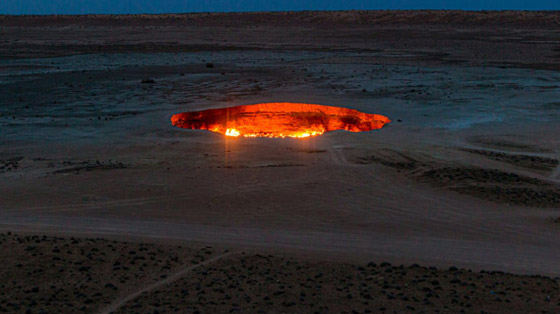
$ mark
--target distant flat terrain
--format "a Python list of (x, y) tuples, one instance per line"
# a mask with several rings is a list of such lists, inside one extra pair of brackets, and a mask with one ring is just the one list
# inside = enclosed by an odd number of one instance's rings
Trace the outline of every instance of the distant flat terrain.
[(553, 11), (437, 11), (421, 10), (417, 11), (328, 11), (178, 14), (144, 15), (28, 16), (0, 16), (0, 34), (3, 40), (0, 50), (0, 58), (46, 57), (88, 53), (167, 52), (234, 51), (254, 50), (261, 51), (334, 51), (364, 53), (376, 53), (375, 63), (405, 63), (417, 66), (424, 65), (502, 66), (559, 70), (560, 63), (560, 13)]

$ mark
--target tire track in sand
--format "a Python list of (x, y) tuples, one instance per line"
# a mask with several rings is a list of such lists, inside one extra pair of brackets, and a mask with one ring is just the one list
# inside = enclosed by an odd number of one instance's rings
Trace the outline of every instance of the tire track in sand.
[(181, 278), (188, 273), (197, 268), (210, 264), (228, 256), (234, 254), (234, 252), (229, 252), (216, 256), (207, 260), (194, 265), (184, 266), (181, 269), (162, 280), (153, 283), (143, 287), (123, 297), (119, 298), (115, 300), (105, 308), (98, 312), (100, 314), (107, 314), (116, 312), (120, 308), (128, 302), (135, 299), (140, 296), (144, 293), (149, 292), (163, 286), (171, 283)]

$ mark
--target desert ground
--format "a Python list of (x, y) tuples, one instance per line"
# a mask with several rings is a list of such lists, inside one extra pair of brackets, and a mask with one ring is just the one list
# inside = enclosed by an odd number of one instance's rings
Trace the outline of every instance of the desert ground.
[[(560, 12), (353, 11), (109, 16), (0, 16), (0, 225), (3, 268), (0, 272), (0, 311), (15, 312), (251, 312), (516, 312), (560, 312), (560, 229)], [(393, 121), (380, 130), (357, 133), (337, 131), (306, 139), (235, 138), (201, 130), (184, 130), (171, 125), (170, 118), (174, 113), (265, 102), (295, 102), (339, 106), (387, 116)]]

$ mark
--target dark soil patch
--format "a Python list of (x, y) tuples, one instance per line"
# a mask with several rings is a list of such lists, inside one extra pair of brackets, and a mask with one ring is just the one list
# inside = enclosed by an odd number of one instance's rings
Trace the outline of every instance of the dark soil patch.
[(533, 312), (554, 313), (558, 308), (560, 300), (558, 286), (552, 278), (519, 276), (498, 272), (473, 272), (455, 267), (440, 270), (434, 267), (408, 266), (394, 266), (388, 263), (356, 265), (321, 262), (305, 262), (291, 258), (257, 255), (238, 255), (218, 262), (206, 268), (197, 269), (190, 275), (161, 289), (150, 292), (126, 304), (118, 313), (145, 312), (173, 313), (179, 309), (188, 312), (200, 312), (283, 313), (433, 313), (439, 312), (454, 313), (490, 313)]
[(123, 169), (128, 167), (121, 162), (115, 161), (110, 161), (106, 162), (100, 161), (93, 162), (87, 161), (76, 162), (72, 161), (67, 161), (62, 163), (63, 166), (71, 166), (71, 167), (53, 171), (52, 174), (58, 174), (73, 173), (78, 174), (84, 171), (104, 170)]
[(14, 158), (7, 159), (3, 160), (0, 160), (0, 173), (16, 170), (19, 168), (19, 161), (20, 161), (24, 158), (22, 157), (16, 157)]
[(429, 170), (422, 173), (414, 177), (422, 182), (426, 182), (435, 186), (440, 186), (454, 191), (497, 202), (519, 205), (537, 207), (560, 207), (560, 189), (553, 185), (535, 178), (523, 176), (494, 169), (490, 169), (467, 167), (445, 167)]
[(139, 286), (149, 284), (185, 265), (197, 264), (214, 254), (212, 248), (188, 249), (179, 247), (141, 243), (131, 243), (110, 241), (102, 239), (67, 238), (44, 236), (20, 236), (8, 233), (0, 235), (0, 252), (2, 252), (2, 267), (0, 271), (0, 312), (15, 313), (94, 313), (119, 296)]
[(489, 148), (501, 149), (514, 152), (518, 151), (535, 152), (549, 152), (548, 150), (537, 146), (525, 143), (520, 143), (512, 140), (501, 138), (490, 138), (478, 136), (468, 138), (468, 141), (474, 144), (483, 146)]
[[(440, 167), (434, 164), (419, 161), (402, 153), (389, 150), (379, 150), (377, 154), (363, 158), (359, 158), (357, 162), (362, 164), (377, 163), (394, 169), (415, 180), (461, 193), (496, 202), (525, 206), (538, 207), (560, 207), (560, 190), (557, 186), (539, 179), (500, 170), (468, 166)], [(507, 159), (509, 155), (504, 156), (498, 154), (489, 156), (510, 160), (522, 164), (551, 165), (554, 160), (537, 158), (533, 160), (528, 156), (517, 159)]]
[(558, 160), (552, 158), (548, 158), (544, 157), (523, 155), (502, 153), (484, 150), (468, 149), (460, 149), (470, 153), (479, 155), (484, 156), (490, 159), (511, 164), (517, 166), (531, 169), (544, 170), (551, 170), (558, 166)]

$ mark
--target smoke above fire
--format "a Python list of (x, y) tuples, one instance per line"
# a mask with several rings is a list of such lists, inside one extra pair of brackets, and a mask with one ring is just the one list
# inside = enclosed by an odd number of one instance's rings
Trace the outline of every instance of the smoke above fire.
[(370, 114), (351, 109), (324, 105), (297, 103), (261, 103), (263, 104), (245, 105), (225, 108), (179, 113), (172, 116), (171, 121), (174, 126), (182, 128), (207, 130), (235, 137), (241, 136), (246, 137), (285, 137), (302, 138), (320, 135), (326, 132), (337, 130), (344, 130), (352, 132), (362, 132), (381, 128), (387, 123), (391, 122), (389, 118), (378, 114)]

